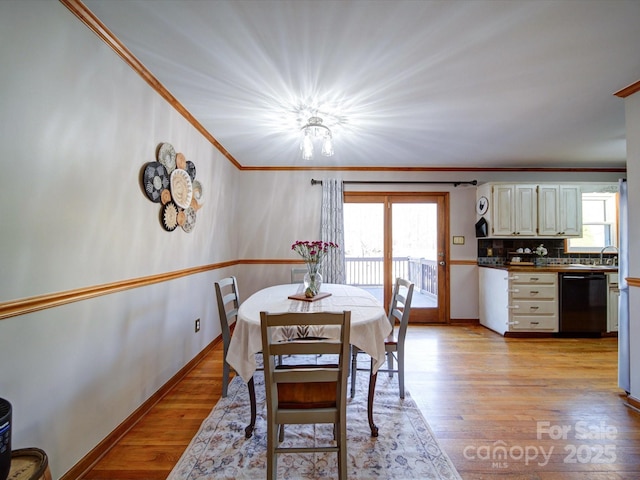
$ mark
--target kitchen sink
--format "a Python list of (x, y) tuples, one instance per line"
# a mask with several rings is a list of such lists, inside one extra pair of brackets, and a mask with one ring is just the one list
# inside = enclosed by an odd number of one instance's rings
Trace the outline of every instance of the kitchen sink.
[(594, 270), (605, 270), (616, 269), (617, 271), (617, 265), (598, 265), (576, 264), (569, 264), (566, 266), (574, 268), (580, 268)]

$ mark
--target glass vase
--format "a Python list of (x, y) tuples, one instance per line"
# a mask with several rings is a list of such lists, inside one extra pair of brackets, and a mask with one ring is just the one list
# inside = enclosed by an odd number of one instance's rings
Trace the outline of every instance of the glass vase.
[(538, 256), (534, 258), (534, 265), (537, 266), (546, 266), (547, 262), (546, 258), (545, 258), (541, 256)]
[(316, 264), (307, 264), (307, 271), (305, 274), (303, 279), (305, 296), (309, 297), (313, 297), (317, 295), (320, 291), (322, 283), (322, 276), (319, 272), (320, 266)]

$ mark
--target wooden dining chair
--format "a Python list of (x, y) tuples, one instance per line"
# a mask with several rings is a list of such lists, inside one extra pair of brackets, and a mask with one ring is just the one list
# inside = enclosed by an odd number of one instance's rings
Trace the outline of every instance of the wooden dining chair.
[(230, 366), (226, 359), (230, 341), (231, 341), (231, 330), (236, 322), (240, 301), (236, 277), (233, 276), (224, 278), (215, 283), (215, 289), (217, 301), (220, 324), (223, 342), (223, 369), (222, 392), (222, 397), (227, 397), (230, 371)]
[[(388, 372), (391, 378), (394, 373), (398, 373), (399, 389), (400, 398), (404, 399), (405, 395), (404, 368), (405, 364), (404, 360), (405, 356), (405, 342), (409, 318), (414, 287), (413, 283), (407, 280), (397, 277), (389, 309), (388, 317), (393, 329), (389, 336), (385, 340), (385, 347), (387, 362), (387, 368), (380, 368), (378, 372)], [(351, 346), (351, 397), (355, 397), (356, 379), (356, 374), (358, 370), (363, 370), (368, 371), (371, 369), (357, 368), (357, 355), (362, 351), (355, 346)], [(394, 368), (394, 359), (398, 366)]]
[[(346, 311), (339, 313), (316, 312), (312, 313), (286, 313), (272, 314), (261, 312), (261, 331), (263, 351), (267, 412), (267, 480), (277, 479), (277, 454), (286, 453), (336, 452), (338, 456), (338, 471), (340, 480), (347, 480), (346, 396), (349, 354), (350, 324), (351, 312)], [(323, 424), (334, 424), (334, 441), (324, 445), (285, 447), (281, 446), (285, 424)], [(273, 340), (273, 328), (307, 326), (329, 326), (338, 327), (340, 331), (339, 338), (302, 338), (286, 341)], [(320, 365), (315, 363), (318, 354), (338, 355), (338, 364)], [(296, 365), (276, 365), (276, 358), (280, 355), (304, 355), (305, 357), (296, 357)], [(313, 359), (305, 362), (304, 358)]]

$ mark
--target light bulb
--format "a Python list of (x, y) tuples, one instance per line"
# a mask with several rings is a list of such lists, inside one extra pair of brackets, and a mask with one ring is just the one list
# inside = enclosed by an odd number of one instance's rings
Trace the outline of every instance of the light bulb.
[(327, 156), (333, 156), (334, 152), (331, 135), (327, 134), (328, 135), (325, 135), (322, 147), (322, 155)]
[(313, 149), (314, 149), (312, 140), (307, 131), (305, 131), (305, 135), (301, 144), (302, 156), (303, 160), (310, 160), (313, 155)]

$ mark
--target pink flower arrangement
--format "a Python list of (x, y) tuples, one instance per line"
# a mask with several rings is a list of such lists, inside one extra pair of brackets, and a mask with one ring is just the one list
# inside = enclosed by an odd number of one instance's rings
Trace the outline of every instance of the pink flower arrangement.
[(307, 264), (313, 264), (320, 265), (322, 261), (329, 251), (330, 249), (339, 248), (337, 244), (332, 242), (316, 241), (296, 241), (291, 248), (301, 256)]

